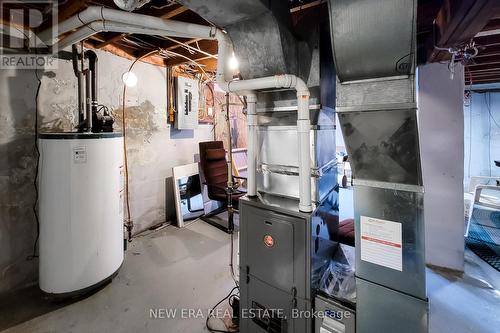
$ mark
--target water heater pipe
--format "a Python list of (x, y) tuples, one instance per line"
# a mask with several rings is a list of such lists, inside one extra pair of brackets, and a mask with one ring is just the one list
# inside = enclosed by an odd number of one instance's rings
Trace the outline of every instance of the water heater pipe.
[(83, 56), (89, 60), (89, 71), (91, 76), (90, 93), (90, 97), (91, 111), (92, 109), (91, 115), (97, 113), (98, 101), (98, 58), (95, 52), (91, 50), (86, 50)]

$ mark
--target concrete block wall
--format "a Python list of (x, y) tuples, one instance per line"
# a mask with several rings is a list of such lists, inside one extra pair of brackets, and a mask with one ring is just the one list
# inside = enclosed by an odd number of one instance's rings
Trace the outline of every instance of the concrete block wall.
[[(37, 83), (34, 70), (2, 70), (0, 72), (0, 99), (2, 103), (0, 110), (0, 293), (35, 283), (37, 279), (38, 261), (25, 259), (32, 254), (36, 231), (36, 225), (32, 209), (35, 200), (34, 179), (35, 172), (34, 135), (35, 96)], [(203, 125), (186, 135), (176, 135), (167, 123), (167, 107), (165, 69), (159, 67), (138, 62), (133, 69), (139, 79), (137, 87), (128, 88), (126, 102), (128, 156), (129, 160), (131, 213), (135, 225), (134, 232), (138, 232), (158, 223), (174, 219), (175, 210), (170, 179), (173, 166), (195, 162), (199, 142), (214, 139), (213, 125)], [(39, 125), (41, 131), (71, 131), (77, 115), (77, 88), (71, 62), (59, 60), (57, 69), (39, 73), (42, 80), (39, 101)], [(114, 112), (117, 119), (117, 128), (121, 128), (121, 112), (123, 85), (121, 78), (132, 62), (99, 50), (99, 102), (107, 106)]]

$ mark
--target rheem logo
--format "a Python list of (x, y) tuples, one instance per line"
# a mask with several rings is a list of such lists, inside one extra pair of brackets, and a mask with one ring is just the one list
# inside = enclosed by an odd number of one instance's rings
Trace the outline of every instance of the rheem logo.
[(266, 247), (270, 248), (274, 246), (274, 238), (270, 235), (265, 235), (263, 241)]

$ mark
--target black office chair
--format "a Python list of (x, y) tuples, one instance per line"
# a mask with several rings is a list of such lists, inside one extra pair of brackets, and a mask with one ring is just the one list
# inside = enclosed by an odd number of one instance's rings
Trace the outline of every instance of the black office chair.
[(190, 213), (194, 213), (204, 211), (203, 207), (200, 209), (192, 209), (191, 200), (194, 197), (201, 194), (201, 186), (200, 179), (199, 175), (189, 176), (186, 183), (180, 185), (180, 196), (181, 200), (187, 200), (187, 208)]

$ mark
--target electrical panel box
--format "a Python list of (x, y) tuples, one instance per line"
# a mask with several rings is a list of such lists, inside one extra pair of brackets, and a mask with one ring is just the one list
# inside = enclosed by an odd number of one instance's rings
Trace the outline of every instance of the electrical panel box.
[(175, 128), (181, 130), (192, 129), (196, 129), (198, 126), (199, 98), (199, 88), (197, 80), (184, 77), (176, 77), (176, 109)]

